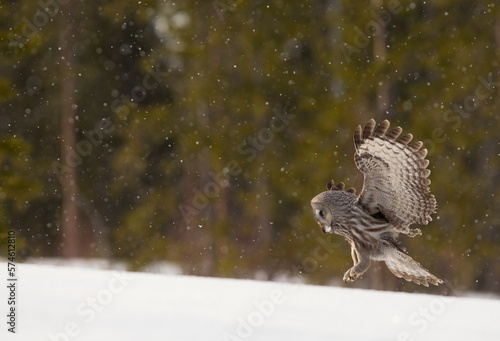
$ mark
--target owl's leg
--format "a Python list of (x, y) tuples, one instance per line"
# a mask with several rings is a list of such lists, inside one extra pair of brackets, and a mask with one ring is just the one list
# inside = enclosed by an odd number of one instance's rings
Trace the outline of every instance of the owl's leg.
[[(353, 262), (353, 266), (356, 266), (359, 262), (359, 261), (355, 245), (353, 244), (351, 244), (351, 255)], [(351, 269), (350, 269), (345, 273), (344, 277), (344, 281), (346, 281), (346, 278), (350, 276), (350, 273)]]
[(366, 254), (358, 252), (358, 250), (352, 247), (351, 254), (354, 262), (354, 266), (348, 270), (345, 274), (343, 278), (344, 282), (353, 282), (358, 278), (365, 273), (371, 264), (370, 257)]
[(354, 265), (358, 264), (359, 262), (355, 248), (351, 247), (351, 256), (353, 260)]

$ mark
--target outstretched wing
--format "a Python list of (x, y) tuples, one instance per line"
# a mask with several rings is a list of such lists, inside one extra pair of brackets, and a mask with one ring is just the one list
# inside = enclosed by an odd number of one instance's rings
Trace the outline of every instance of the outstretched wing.
[(362, 131), (361, 125), (357, 127), (354, 134), (355, 154), (355, 162), (357, 167), (364, 175), (364, 183), (363, 188), (358, 198), (358, 203), (368, 214), (373, 215), (380, 213), (390, 222), (394, 225), (405, 229), (413, 223), (426, 224), (433, 219), (429, 216), (435, 211), (436, 201), (428, 187), (430, 170), (426, 169), (429, 162), (425, 158), (428, 150), (419, 148), (424, 144), (420, 141), (409, 144), (413, 137), (410, 133), (399, 138), (402, 130), (399, 126), (386, 133), (390, 124), (388, 120), (384, 120), (375, 128), (375, 122), (372, 118)]
[(398, 278), (403, 278), (408, 281), (412, 281), (420, 285), (428, 287), (429, 283), (437, 286), (438, 285), (443, 283), (443, 281), (432, 274), (411, 257), (395, 247), (388, 241), (383, 241), (385, 252), (384, 261), (391, 272)]

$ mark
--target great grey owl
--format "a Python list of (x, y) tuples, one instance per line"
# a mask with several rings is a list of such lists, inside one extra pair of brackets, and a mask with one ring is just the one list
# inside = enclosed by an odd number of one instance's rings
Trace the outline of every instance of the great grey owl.
[(413, 137), (410, 133), (400, 137), (402, 129), (397, 127), (387, 132), (390, 124), (388, 120), (384, 120), (375, 128), (376, 123), (372, 118), (364, 128), (357, 126), (354, 136), (355, 153), (354, 157), (356, 166), (364, 174), (364, 184), (360, 195), (356, 197), (354, 188), (345, 189), (344, 184), (340, 183), (334, 186), (333, 180), (328, 183), (327, 190), (314, 197), (311, 202), (314, 216), (324, 233), (335, 233), (344, 237), (351, 246), (351, 254), (354, 264), (345, 274), (343, 278), (345, 282), (352, 282), (365, 273), (371, 264), (371, 260), (384, 261), (389, 269), (395, 276), (426, 286), (430, 283), (436, 285), (444, 282), (432, 274), (409, 256), (400, 246), (397, 240), (398, 234), (402, 233), (412, 237), (421, 234), (421, 229), (410, 229), (411, 224), (427, 224), (431, 219), (430, 215), (436, 211), (436, 201), (428, 187), (430, 170), (426, 169), (429, 163), (426, 159), (427, 149), (421, 149), (423, 143), (419, 141), (409, 144)]

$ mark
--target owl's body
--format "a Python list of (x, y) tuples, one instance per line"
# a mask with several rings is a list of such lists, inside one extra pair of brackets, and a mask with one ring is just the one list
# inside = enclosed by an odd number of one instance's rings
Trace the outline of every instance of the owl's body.
[(412, 223), (425, 224), (431, 220), (430, 214), (435, 212), (436, 202), (428, 187), (430, 182), (427, 178), (430, 173), (427, 169), (426, 150), (420, 150), (423, 143), (419, 141), (408, 145), (412, 138), (411, 133), (400, 138), (401, 128), (397, 127), (387, 133), (389, 123), (386, 119), (375, 129), (375, 122), (372, 118), (362, 131), (359, 125), (355, 132), (354, 141), (356, 149), (355, 158), (356, 165), (364, 175), (364, 185), (360, 195), (356, 196), (353, 188), (344, 191), (344, 184), (340, 183), (335, 186), (331, 180), (327, 186), (328, 190), (316, 196), (311, 202), (316, 219), (325, 233), (335, 233), (344, 237), (349, 242), (354, 265), (344, 276), (344, 281), (353, 282), (369, 268), (371, 260), (384, 261), (394, 275), (427, 287), (429, 283), (437, 285), (443, 282), (410, 257), (398, 244), (397, 237), (400, 232), (413, 237), (422, 233), (419, 229), (409, 229)]

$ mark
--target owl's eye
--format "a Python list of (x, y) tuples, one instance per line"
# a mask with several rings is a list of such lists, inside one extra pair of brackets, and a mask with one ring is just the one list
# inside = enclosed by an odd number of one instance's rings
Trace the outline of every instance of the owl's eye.
[(319, 213), (319, 215), (323, 218), (327, 217), (326, 216), (326, 212), (324, 210), (320, 210)]

